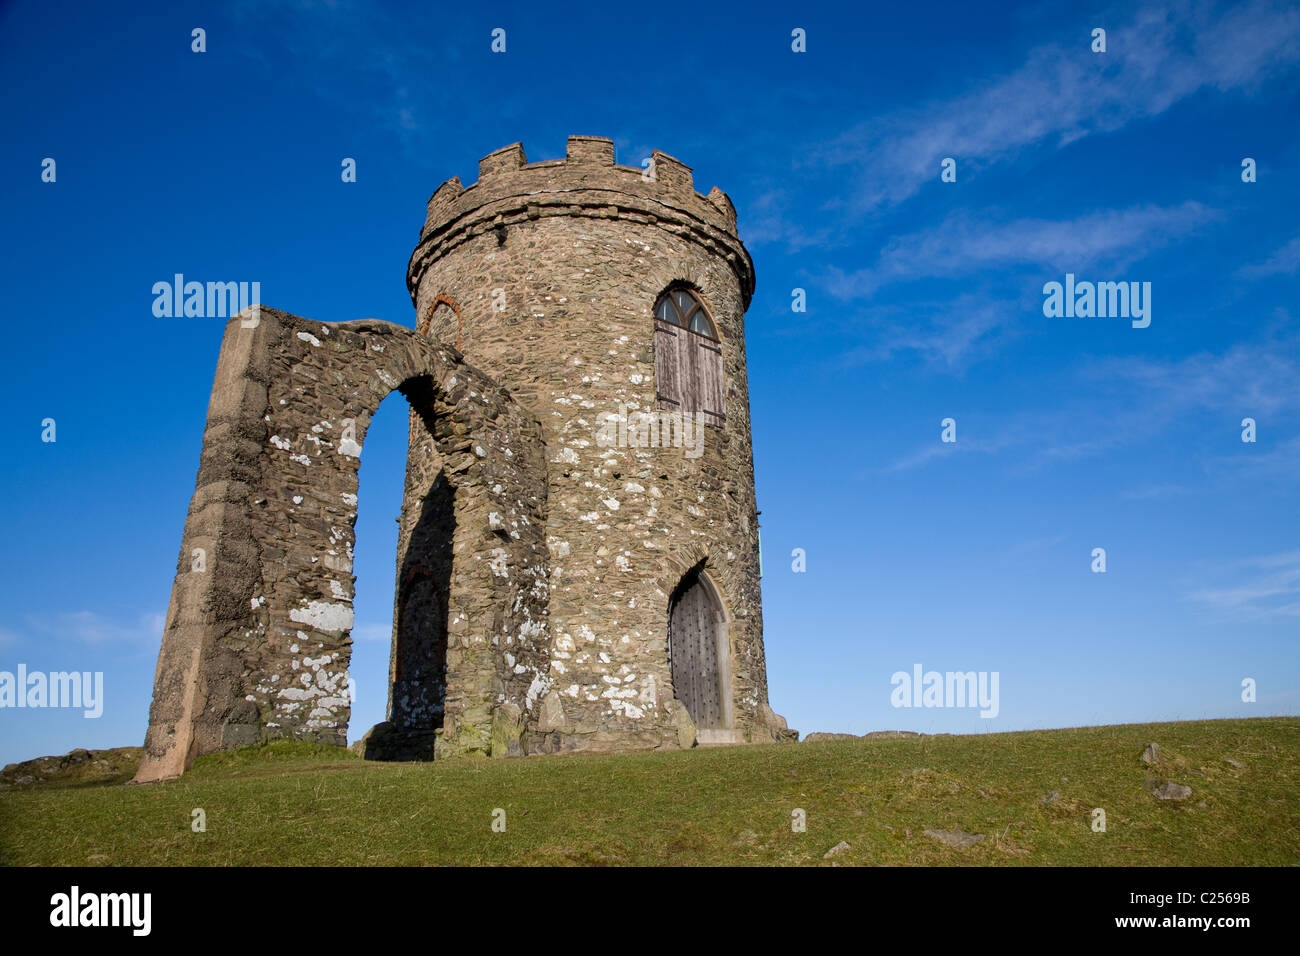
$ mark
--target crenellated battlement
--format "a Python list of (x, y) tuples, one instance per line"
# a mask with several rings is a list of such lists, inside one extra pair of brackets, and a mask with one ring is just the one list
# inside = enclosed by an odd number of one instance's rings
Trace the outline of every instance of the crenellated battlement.
[[(653, 175), (643, 166), (616, 165), (613, 141), (606, 137), (572, 135), (568, 139), (565, 159), (528, 163), (522, 143), (514, 143), (494, 151), (479, 161), (479, 181), (466, 188), (457, 177), (443, 184), (430, 199), (425, 230), (455, 211), (455, 200), (472, 194), (495, 191), (495, 187), (514, 188), (525, 182), (551, 188), (571, 188), (575, 185), (612, 189), (684, 206), (692, 211), (712, 215), (713, 211), (721, 212), (729, 229), (735, 229), (735, 211), (725, 194), (715, 186), (707, 196), (694, 191), (692, 169), (674, 157), (659, 150), (653, 150)], [(713, 208), (698, 206), (700, 199)]]
[(522, 143), (510, 144), (480, 159), (478, 181), (466, 188), (457, 176), (443, 183), (429, 198), (425, 223), (408, 268), (408, 287), (413, 296), (426, 266), (462, 243), (486, 232), (549, 216), (581, 216), (600, 219), (622, 219), (666, 228), (702, 244), (731, 263), (741, 281), (747, 303), (754, 286), (753, 264), (736, 231), (736, 210), (726, 194), (715, 186), (706, 196), (695, 190), (691, 168), (674, 157), (655, 149), (649, 169), (616, 164), (613, 140), (605, 137), (570, 135), (564, 159), (528, 163)]

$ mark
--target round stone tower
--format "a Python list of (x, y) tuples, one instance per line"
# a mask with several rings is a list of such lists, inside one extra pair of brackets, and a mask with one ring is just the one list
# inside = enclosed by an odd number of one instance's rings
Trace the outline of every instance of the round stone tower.
[[(467, 188), (454, 178), (435, 191), (407, 275), (419, 331), (463, 354), (464, 360), (500, 384), (542, 427), (546, 464), (546, 572), (494, 563), (496, 575), (539, 578), (531, 594), (544, 609), (539, 635), (550, 650), (546, 673), (534, 679), (510, 737), (521, 751), (610, 750), (783, 740), (796, 736), (769, 707), (762, 636), (759, 554), (743, 319), (755, 286), (753, 264), (736, 231), (736, 211), (723, 191), (695, 192), (689, 167), (657, 150), (646, 168), (616, 165), (611, 139), (574, 135), (563, 159), (529, 164), (519, 143), (481, 159), (478, 182)], [(436, 451), (413, 420), (401, 532), (391, 720), (399, 724), (403, 706), (418, 711), (441, 705), (426, 699), (430, 667), (452, 671), (460, 657), (475, 651), (458, 640), (465, 622), (448, 620), (439, 647), (422, 650), (426, 662), (402, 660), (400, 629), (441, 627), (438, 596), (411, 590), (421, 567), (460, 559), (423, 553), (450, 539), (445, 518), (453, 513)], [(504, 542), (519, 536), (518, 519), (496, 514), (494, 529)], [(511, 634), (503, 627), (493, 650), (511, 664)], [(455, 753), (454, 740), (437, 745)]]

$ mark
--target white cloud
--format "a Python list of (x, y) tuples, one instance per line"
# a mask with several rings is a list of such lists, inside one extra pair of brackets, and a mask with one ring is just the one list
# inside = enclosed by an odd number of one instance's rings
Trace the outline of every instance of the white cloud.
[(828, 291), (842, 299), (870, 296), (889, 282), (967, 274), (984, 269), (1005, 268), (1018, 265), (1040, 267), (1056, 278), (1068, 271), (1077, 273), (1103, 262), (1113, 269), (1121, 270), (1154, 250), (1186, 236), (1218, 217), (1218, 213), (1190, 200), (1176, 207), (1143, 206), (1122, 210), (1106, 210), (1068, 220), (1057, 221), (1029, 218), (994, 225), (967, 212), (955, 213), (939, 225), (892, 240), (882, 251), (878, 265), (849, 274), (836, 269), (829, 270)]
[(1300, 550), (1248, 558), (1234, 563), (1226, 570), (1240, 578), (1235, 584), (1224, 587), (1200, 589), (1189, 594), (1192, 599), (1222, 610), (1238, 611), (1252, 617), (1273, 616), (1300, 616)]
[(891, 462), (883, 471), (887, 473), (905, 471), (927, 464), (936, 459), (961, 454), (993, 454), (1015, 443), (1017, 439), (1006, 433), (984, 438), (975, 438), (961, 437), (955, 442), (945, 443), (940, 441), (940, 433), (936, 423), (933, 442), (920, 446), (912, 452)]
[(37, 632), (60, 639), (71, 640), (90, 645), (125, 642), (144, 642), (155, 643), (161, 640), (166, 616), (158, 611), (140, 614), (134, 623), (123, 624), (111, 621), (96, 612), (84, 611), (64, 612), (52, 615), (28, 615), (26, 619), (30, 627)]
[(1121, 491), (1120, 498), (1124, 500), (1155, 501), (1175, 497), (1189, 493), (1192, 489), (1186, 486), (1170, 483), (1155, 483)]
[(1208, 464), (1216, 473), (1243, 478), (1247, 478), (1254, 482), (1269, 480), (1278, 480), (1291, 485), (1300, 473), (1300, 435), (1281, 440), (1268, 450), (1252, 451), (1248, 454), (1228, 455), (1211, 458)]
[(1008, 333), (1009, 317), (1023, 313), (1023, 308), (1013, 303), (998, 301), (976, 294), (965, 294), (947, 302), (910, 303), (905, 310), (897, 308), (883, 309), (868, 319), (877, 331), (877, 340), (871, 345), (845, 351), (840, 356), (841, 366), (848, 367), (892, 360), (901, 355), (913, 352), (930, 365), (946, 369), (957, 369), (992, 351)]
[[(1079, 371), (1081, 401), (1060, 411), (1043, 435), (1071, 435), (1072, 441), (1049, 444), (1035, 452), (1029, 467), (1089, 458), (1117, 448), (1150, 441), (1182, 417), (1198, 415), (1203, 427), (1220, 428), (1226, 436), (1238, 436), (1240, 419), (1300, 408), (1300, 393), (1294, 386), (1300, 379), (1300, 359), (1295, 348), (1300, 340), (1294, 337), (1235, 344), (1222, 353), (1203, 352), (1180, 359), (1166, 361), (1135, 357), (1112, 358), (1088, 363)], [(1279, 466), (1278, 455), (1285, 455), (1285, 446), (1270, 453), (1228, 459), (1204, 458), (1202, 464), (1216, 467), (1222, 479), (1264, 473), (1266, 462)], [(1205, 425), (1207, 413), (1216, 424)], [(1160, 488), (1160, 493), (1174, 493), (1172, 488)]]
[(1092, 54), (1086, 33), (1034, 49), (1021, 67), (1002, 77), (914, 109), (875, 117), (809, 154), (812, 165), (855, 167), (860, 188), (852, 203), (862, 212), (900, 203), (937, 178), (941, 158), (956, 157), (961, 170), (1009, 159), (1026, 147), (1042, 143), (1058, 148), (1088, 135), (1114, 131), (1131, 122), (1159, 115), (1190, 95), (1208, 87), (1223, 92), (1250, 92), (1271, 76), (1291, 70), (1300, 58), (1300, 9), (1289, 3), (1258, 0), (1225, 9), (1208, 6), (1146, 4), (1126, 23), (1108, 29), (1108, 53)]
[[(412, 31), (406, 17), (393, 13), (387, 6), (367, 0), (239, 0), (230, 9), (246, 42), (239, 44), (237, 52), (258, 62), (267, 73), (275, 73), (277, 83), (297, 83), (335, 106), (368, 116), (375, 126), (395, 137), (405, 150), (414, 152), (426, 143), (430, 132), (424, 118), (445, 109), (455, 96), (452, 62), (461, 58), (455, 43), (430, 48), (419, 31)], [(426, 79), (413, 90), (405, 80), (413, 75)]]
[(1257, 278), (1279, 274), (1291, 275), (1300, 270), (1300, 235), (1291, 240), (1262, 263), (1244, 266), (1237, 271), (1236, 276), (1243, 278)]
[(1141, 406), (1145, 414), (1157, 413), (1163, 417), (1195, 409), (1240, 413), (1243, 417), (1300, 407), (1300, 356), (1296, 355), (1300, 338), (1293, 336), (1233, 345), (1222, 353), (1201, 352), (1179, 360), (1165, 361), (1136, 357), (1113, 358), (1094, 363), (1085, 370), (1085, 377), (1107, 389), (1123, 389), (1142, 396)]
[[(1035, 471), (1045, 466), (1088, 459), (1122, 448), (1151, 441), (1181, 418), (1194, 415), (1203, 428), (1218, 428), (1231, 440), (1238, 436), (1240, 418), (1270, 415), (1275, 420), (1300, 408), (1298, 336), (1237, 344), (1221, 353), (1202, 353), (1171, 361), (1131, 357), (1088, 362), (1075, 372), (1075, 399), (1048, 410), (1038, 409), (1001, 422), (994, 432), (977, 437), (967, 428), (956, 444), (944, 446), (936, 438), (886, 466), (885, 471), (901, 471), (923, 466), (940, 457), (961, 452), (992, 454), (1013, 448), (1021, 453), (1013, 468), (1020, 472)], [(1201, 462), (1220, 480), (1292, 477), (1300, 470), (1300, 436), (1280, 436), (1268, 451), (1253, 451), (1247, 455), (1204, 457)], [(1182, 485), (1155, 483), (1125, 493), (1127, 498), (1157, 498), (1182, 493)]]
[(355, 640), (382, 642), (389, 642), (392, 637), (392, 623), (379, 624), (375, 623), (359, 623), (352, 628), (351, 633)]

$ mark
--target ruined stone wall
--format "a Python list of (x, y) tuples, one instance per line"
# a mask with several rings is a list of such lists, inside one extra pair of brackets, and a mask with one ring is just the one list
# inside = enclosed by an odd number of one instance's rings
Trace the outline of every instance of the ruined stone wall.
[(229, 321), (218, 362), (196, 488), (186, 525), (156, 675), (141, 781), (176, 776), (199, 754), (285, 736), (345, 744), (350, 705), (347, 683), (354, 586), (352, 563), (359, 458), (371, 416), (385, 396), (398, 389), (411, 401), (421, 443), (435, 449), (451, 503), (441, 528), (453, 531), (443, 587), (449, 618), (446, 708), (438, 722), (464, 750), (519, 750), (523, 712), (535, 701), (546, 677), (548, 648), (537, 582), (546, 578), (546, 497), (540, 427), (498, 385), (446, 349), (406, 328), (383, 322), (318, 323), (263, 307)]
[[(419, 322), (417, 331), (377, 320), (324, 325), (264, 307), (230, 320), (223, 339), (196, 483), (166, 621), (140, 781), (176, 776), (199, 754), (284, 736), (344, 744), (351, 707), (347, 683), (354, 586), (352, 563), (359, 458), (371, 416), (387, 394), (400, 390), (411, 404), (408, 464), (399, 532), (388, 720), (366, 738), (367, 755), (403, 758), (691, 746), (698, 737), (686, 709), (674, 697), (668, 649), (669, 598), (689, 573), (699, 572), (722, 610), (724, 727), (710, 729), (715, 742), (782, 740), (793, 736), (768, 706), (759, 587), (758, 547), (743, 318), (754, 288), (753, 266), (736, 233), (735, 210), (720, 190), (697, 194), (688, 167), (658, 151), (651, 179), (638, 168), (616, 166), (610, 140), (571, 136), (566, 159), (529, 165), (517, 143), (483, 159), (477, 185), (446, 182), (434, 195), (407, 276)], [(676, 282), (695, 289), (717, 325), (726, 377), (725, 426), (695, 424), (674, 443), (640, 441), (635, 417), (657, 410), (652, 309), (659, 295)]]
[[(547, 459), (551, 663), (540, 707), (530, 723), (525, 746), (534, 752), (690, 745), (694, 729), (673, 696), (667, 644), (668, 598), (687, 570), (701, 564), (727, 610), (733, 740), (774, 740), (789, 735), (768, 707), (759, 586), (758, 548), (743, 318), (753, 290), (753, 265), (735, 233), (735, 213), (725, 195), (715, 188), (706, 198), (694, 191), (689, 168), (656, 151), (654, 180), (646, 181), (640, 168), (616, 166), (610, 140), (572, 136), (566, 159), (528, 165), (518, 144), (484, 158), (476, 185), (464, 189), (453, 179), (436, 191), (407, 276), (418, 314), (436, 342), (461, 345), (467, 360), (502, 383), (543, 425)], [(719, 328), (726, 375), (726, 427), (703, 426), (703, 452), (694, 458), (681, 447), (604, 447), (599, 439), (602, 421), (625, 410), (632, 414), (657, 410), (652, 310), (659, 294), (673, 282), (686, 282), (699, 292)]]

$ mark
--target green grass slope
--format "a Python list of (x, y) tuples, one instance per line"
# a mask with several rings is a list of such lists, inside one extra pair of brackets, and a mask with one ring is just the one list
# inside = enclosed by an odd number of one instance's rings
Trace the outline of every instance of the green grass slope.
[[(415, 764), (365, 763), (342, 749), (284, 743), (203, 758), (180, 780), (158, 785), (30, 786), (0, 790), (0, 863), (11, 865), (380, 865), (578, 864), (583, 865), (1292, 865), (1300, 863), (1300, 717), (1097, 727), (989, 735), (857, 740), (601, 756), (587, 755)], [(1192, 787), (1183, 801), (1157, 799), (1149, 790), (1165, 780)], [(925, 830), (984, 835), (970, 847), (948, 846)], [(1160, 743), (1160, 761), (1149, 767), (1139, 757), (1149, 742)], [(794, 832), (791, 814), (798, 808), (806, 814), (806, 832)], [(1093, 830), (1093, 808), (1105, 810), (1106, 832)], [(203, 809), (207, 832), (194, 832), (194, 809)], [(504, 810), (505, 832), (493, 831), (494, 810)]]

